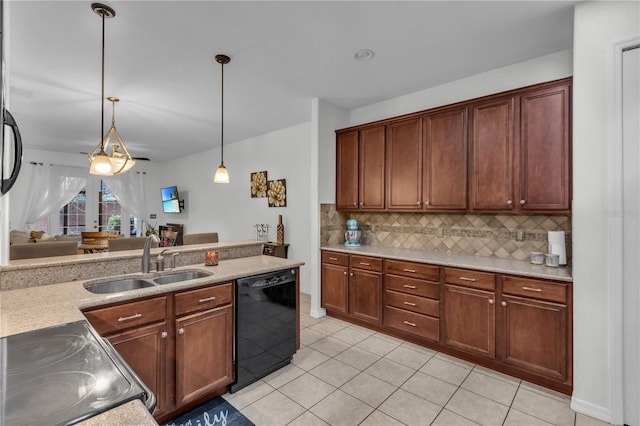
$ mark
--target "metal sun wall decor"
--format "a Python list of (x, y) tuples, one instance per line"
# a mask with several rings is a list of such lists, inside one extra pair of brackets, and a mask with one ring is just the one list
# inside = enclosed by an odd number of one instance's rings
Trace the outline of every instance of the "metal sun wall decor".
[(287, 202), (286, 197), (286, 179), (267, 180), (268, 175), (267, 171), (250, 172), (250, 178), (251, 186), (250, 188), (251, 198), (268, 198), (268, 207), (286, 207)]

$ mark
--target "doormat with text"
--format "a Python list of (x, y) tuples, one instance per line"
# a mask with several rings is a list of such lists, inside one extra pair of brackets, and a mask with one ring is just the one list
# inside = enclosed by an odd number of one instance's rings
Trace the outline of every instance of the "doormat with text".
[(237, 410), (229, 403), (221, 397), (217, 397), (200, 406), (164, 424), (163, 426), (256, 426)]

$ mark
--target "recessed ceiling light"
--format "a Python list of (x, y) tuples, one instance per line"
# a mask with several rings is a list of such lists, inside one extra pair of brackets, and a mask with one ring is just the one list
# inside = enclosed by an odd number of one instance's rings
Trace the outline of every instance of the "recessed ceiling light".
[(372, 50), (368, 49), (359, 49), (354, 52), (353, 57), (355, 60), (362, 61), (366, 61), (370, 60), (374, 57), (374, 53)]

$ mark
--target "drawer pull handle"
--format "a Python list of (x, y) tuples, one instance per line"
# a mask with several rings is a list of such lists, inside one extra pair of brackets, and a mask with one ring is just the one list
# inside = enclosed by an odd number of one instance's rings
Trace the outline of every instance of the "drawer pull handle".
[(360, 265), (366, 266), (370, 266), (370, 263), (362, 262), (360, 262)]
[(404, 301), (406, 302), (403, 302), (403, 304), (414, 307), (416, 306), (416, 303), (408, 302)]
[(136, 319), (142, 317), (142, 314), (140, 313), (136, 313), (136, 314), (126, 317), (122, 317), (118, 318), (117, 322), (122, 322), (131, 320)]
[(522, 289), (526, 291), (541, 292), (544, 290), (538, 288), (534, 288), (523, 286)]
[(408, 321), (403, 321), (404, 324), (414, 327), (416, 327), (416, 324)]
[(404, 268), (403, 271), (406, 272), (414, 273), (417, 271), (413, 269)]
[(202, 303), (214, 300), (217, 298), (214, 296), (210, 296), (212, 297), (202, 298), (204, 299), (199, 299), (199, 303)]
[(475, 278), (461, 277), (460, 276), (460, 280), (465, 281), (475, 282), (476, 280)]
[(402, 286), (405, 288), (412, 289), (416, 289), (416, 286), (410, 285), (406, 285), (406, 284)]
[(337, 261), (338, 259), (339, 258), (333, 257), (329, 257), (330, 260)]

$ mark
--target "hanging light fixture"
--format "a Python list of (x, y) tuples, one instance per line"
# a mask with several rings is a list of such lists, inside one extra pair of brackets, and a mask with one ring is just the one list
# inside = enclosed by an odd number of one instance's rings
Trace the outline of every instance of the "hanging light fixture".
[[(109, 176), (127, 171), (135, 164), (118, 132), (115, 127), (115, 104), (119, 99), (111, 97), (107, 99), (112, 102), (112, 121), (111, 126), (107, 134), (104, 134), (104, 95), (105, 43), (105, 19), (115, 17), (115, 10), (109, 6), (99, 3), (93, 3), (91, 6), (92, 10), (102, 18), (102, 63), (101, 86), (101, 140), (97, 147), (88, 155), (91, 164), (89, 172), (96, 175)], [(111, 156), (106, 152), (111, 148)]]
[(224, 164), (223, 158), (224, 140), (224, 132), (223, 128), (224, 120), (224, 65), (230, 63), (230, 56), (220, 54), (215, 56), (216, 61), (221, 64), (221, 162), (215, 173), (214, 178), (214, 183), (229, 183), (229, 174), (227, 169)]

